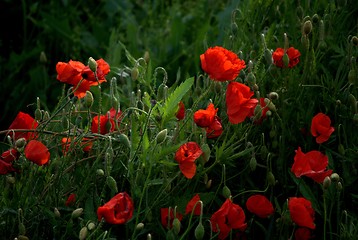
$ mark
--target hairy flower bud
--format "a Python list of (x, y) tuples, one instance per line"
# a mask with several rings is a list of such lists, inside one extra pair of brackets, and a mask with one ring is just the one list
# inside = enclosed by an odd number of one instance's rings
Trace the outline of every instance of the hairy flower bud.
[(90, 69), (92, 72), (96, 72), (97, 70), (97, 62), (91, 57), (89, 57), (88, 61), (88, 65)]
[(16, 139), (15, 146), (17, 149), (22, 149), (24, 147), (26, 143), (26, 139), (24, 138), (19, 138), (17, 141)]
[(60, 216), (61, 218), (61, 215), (58, 209), (56, 208), (54, 208), (54, 213), (55, 217), (59, 218)]
[(37, 121), (41, 121), (43, 116), (42, 115), (42, 111), (38, 108), (36, 109), (35, 110), (35, 120)]
[(333, 182), (338, 182), (340, 180), (340, 176), (336, 173), (332, 173), (330, 177)]
[(358, 37), (357, 36), (353, 36), (351, 39), (351, 41), (354, 46), (358, 46)]
[(269, 185), (274, 186), (276, 183), (275, 177), (271, 171), (270, 170), (267, 174), (267, 180)]
[(156, 139), (156, 143), (159, 144), (165, 141), (167, 137), (167, 129), (165, 129), (161, 131), (157, 134)]
[(87, 227), (89, 231), (90, 231), (94, 230), (96, 226), (95, 223), (91, 222), (89, 223), (88, 223)]
[(302, 33), (306, 35), (307, 35), (311, 32), (312, 28), (312, 22), (310, 20), (306, 20), (308, 21), (304, 22), (302, 29)]
[(250, 160), (249, 164), (251, 171), (255, 171), (256, 170), (257, 162), (256, 158), (254, 157), (253, 156)]
[(86, 239), (88, 234), (88, 230), (87, 227), (82, 227), (79, 233), (79, 239), (82, 240)]
[(47, 63), (47, 59), (46, 55), (44, 51), (41, 51), (40, 56), (40, 63), (44, 64)]
[(323, 181), (323, 189), (328, 189), (330, 187), (331, 183), (331, 178), (328, 176), (326, 176)]
[(133, 67), (135, 68), (132, 68), (131, 73), (131, 78), (133, 81), (137, 80), (139, 75), (139, 71), (137, 67)]
[(80, 217), (83, 213), (83, 208), (78, 208), (74, 210), (71, 215), (72, 219), (74, 219)]
[(173, 230), (176, 235), (178, 235), (180, 231), (181, 228), (181, 224), (179, 219), (178, 218), (174, 218), (173, 223)]
[(122, 134), (119, 135), (119, 141), (121, 142), (130, 149), (131, 148), (131, 144), (129, 139), (128, 136), (122, 133)]
[(103, 169), (97, 169), (96, 172), (97, 175), (100, 176), (104, 176), (104, 174), (105, 174)]
[(195, 238), (198, 240), (202, 240), (204, 236), (205, 232), (205, 230), (203, 225), (200, 221), (196, 228), (194, 234)]
[(117, 193), (118, 191), (117, 184), (115, 180), (112, 176), (107, 176), (106, 181), (107, 186), (114, 192)]
[(225, 185), (222, 190), (222, 194), (225, 198), (229, 198), (231, 196), (231, 192), (229, 188)]
[(144, 223), (140, 222), (142, 223), (138, 223), (136, 227), (136, 230), (139, 231), (143, 229), (144, 227)]
[(90, 91), (86, 91), (86, 96), (85, 94), (84, 101), (85, 107), (90, 108), (92, 107), (94, 100), (93, 95)]

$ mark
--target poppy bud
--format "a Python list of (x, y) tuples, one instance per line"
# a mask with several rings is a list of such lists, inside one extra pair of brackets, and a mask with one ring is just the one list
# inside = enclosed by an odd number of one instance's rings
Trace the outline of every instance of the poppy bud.
[(26, 236), (24, 235), (20, 235), (16, 238), (19, 240), (28, 240), (30, 239)]
[(309, 47), (309, 40), (307, 36), (306, 35), (302, 35), (301, 40), (301, 42), (306, 49), (310, 48)]
[(88, 65), (90, 69), (92, 72), (96, 72), (97, 70), (97, 62), (91, 57), (89, 57), (88, 61)]
[(254, 119), (255, 121), (259, 120), (262, 116), (262, 110), (260, 105), (259, 104), (255, 107), (254, 112)]
[(131, 148), (131, 144), (129, 139), (127, 135), (123, 134), (120, 134), (119, 137), (119, 141), (121, 142), (130, 149)]
[(348, 101), (351, 106), (352, 113), (356, 113), (357, 111), (357, 101), (353, 94), (349, 94), (348, 97)]
[(19, 138), (17, 141), (16, 139), (15, 146), (17, 149), (22, 149), (24, 147), (26, 143), (26, 139), (24, 138)]
[(351, 40), (351, 41), (354, 46), (358, 46), (358, 37), (357, 36), (353, 36)]
[(150, 55), (148, 51), (145, 51), (143, 58), (147, 64), (149, 63), (150, 59)]
[(319, 27), (319, 39), (320, 41), (324, 41), (325, 33), (325, 28), (324, 21), (322, 20), (320, 20)]
[(8, 175), (6, 177), (6, 182), (10, 184), (14, 184), (16, 181), (15, 177)]
[(160, 100), (165, 100), (167, 97), (168, 87), (165, 85), (167, 84), (161, 83), (158, 88), (157, 93), (157, 99)]
[(314, 24), (318, 23), (319, 19), (320, 19), (318, 14), (314, 14), (312, 17), (312, 21)]
[(43, 121), (48, 121), (50, 119), (50, 115), (49, 115), (48, 111), (44, 111), (43, 116)]
[(132, 68), (131, 73), (131, 78), (133, 81), (137, 80), (139, 75), (139, 71), (137, 67), (133, 67), (135, 68)]
[(323, 181), (323, 187), (324, 189), (328, 189), (329, 188), (331, 184), (331, 180), (329, 176), (326, 176)]
[(157, 134), (156, 139), (156, 143), (159, 144), (165, 141), (167, 136), (167, 129), (165, 129), (161, 131)]
[(96, 172), (97, 175), (100, 176), (104, 176), (105, 173), (104, 172), (102, 169), (97, 169)]
[(249, 164), (251, 171), (255, 171), (257, 165), (257, 161), (255, 157), (252, 157), (250, 160)]
[(327, 43), (323, 40), (320, 40), (318, 44), (318, 47), (319, 49), (324, 51), (324, 49), (325, 51), (327, 47)]
[(44, 64), (47, 63), (47, 59), (46, 55), (44, 51), (41, 51), (40, 56), (40, 63)]
[(340, 180), (340, 176), (336, 173), (332, 173), (330, 177), (333, 182), (338, 182)]
[(289, 57), (287, 53), (286, 52), (283, 56), (282, 60), (284, 64), (285, 67), (288, 67), (289, 63)]
[(143, 229), (144, 228), (144, 224), (142, 223), (138, 223), (136, 227), (136, 230), (139, 231)]
[(42, 117), (42, 112), (38, 107), (35, 111), (35, 120), (37, 121), (41, 121)]
[(167, 240), (175, 240), (176, 238), (172, 230), (170, 230), (167, 232), (166, 239)]
[(178, 218), (174, 218), (172, 225), (173, 223), (173, 230), (176, 235), (180, 234), (179, 233), (181, 228), (181, 224), (179, 219)]
[(93, 95), (90, 91), (86, 91), (86, 96), (85, 94), (84, 99), (85, 107), (90, 108), (92, 107), (94, 100)]
[(272, 53), (267, 47), (264, 51), (265, 61), (266, 59), (267, 64), (271, 65), (273, 63), (272, 54)]
[(345, 149), (343, 145), (344, 144), (339, 144), (338, 147), (338, 151), (341, 155), (345, 155)]
[(206, 184), (206, 188), (209, 189), (210, 188), (212, 184), (212, 180), (210, 180), (212, 179), (208, 180)]
[(268, 94), (268, 98), (271, 100), (275, 100), (279, 98), (279, 96), (277, 92), (271, 92)]
[(90, 231), (94, 230), (96, 226), (95, 223), (91, 222), (89, 223), (88, 223), (87, 227), (89, 231)]
[(199, 223), (195, 230), (194, 234), (196, 239), (199, 240), (203, 239), (205, 232), (204, 226), (203, 226), (201, 222), (199, 222)]
[(208, 180), (208, 175), (205, 173), (203, 177), (204, 179), (203, 180), (204, 184), (207, 184)]
[(74, 210), (71, 215), (72, 219), (74, 219), (80, 217), (83, 213), (83, 208), (78, 208)]
[(116, 193), (118, 192), (117, 184), (115, 180), (112, 176), (107, 176), (106, 181), (106, 183), (111, 190)]
[(357, 72), (356, 70), (352, 68), (352, 70), (351, 68), (348, 74), (348, 79), (349, 83), (354, 84), (356, 83), (357, 77)]
[(18, 226), (19, 230), (19, 235), (25, 235), (26, 234), (26, 230), (25, 226), (21, 221)]
[(88, 234), (88, 230), (87, 227), (82, 227), (79, 233), (79, 239), (82, 240), (86, 239)]
[(309, 19), (308, 21), (304, 22), (302, 29), (302, 33), (306, 35), (307, 35), (311, 32), (312, 28), (312, 23)]
[(60, 216), (61, 218), (61, 215), (58, 209), (56, 208), (54, 208), (54, 213), (55, 217), (59, 218)]
[(231, 196), (231, 192), (229, 188), (225, 185), (222, 190), (222, 194), (225, 198), (229, 198)]
[(268, 154), (268, 150), (266, 146), (264, 145), (262, 146), (261, 146), (260, 150), (260, 154), (262, 159), (266, 159), (266, 158)]
[(276, 112), (276, 108), (272, 101), (270, 99), (266, 98), (265, 97), (264, 101), (269, 110), (274, 111), (272, 112)]
[(270, 170), (267, 174), (267, 180), (269, 185), (274, 186), (276, 183), (275, 177), (271, 171)]
[(338, 192), (342, 191), (343, 187), (341, 182), (340, 181), (336, 184), (338, 185), (336, 186), (338, 191), (340, 191)]
[(201, 146), (201, 150), (203, 151), (202, 157), (204, 161), (204, 163), (208, 162), (210, 158), (211, 151), (209, 146), (208, 144), (204, 144)]

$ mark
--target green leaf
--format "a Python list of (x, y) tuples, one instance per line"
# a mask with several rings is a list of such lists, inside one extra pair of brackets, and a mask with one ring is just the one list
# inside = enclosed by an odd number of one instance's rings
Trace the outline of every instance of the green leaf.
[(176, 111), (179, 103), (192, 86), (194, 82), (194, 78), (192, 77), (187, 79), (170, 94), (166, 101), (162, 110), (163, 110), (163, 124), (171, 118), (174, 117)]

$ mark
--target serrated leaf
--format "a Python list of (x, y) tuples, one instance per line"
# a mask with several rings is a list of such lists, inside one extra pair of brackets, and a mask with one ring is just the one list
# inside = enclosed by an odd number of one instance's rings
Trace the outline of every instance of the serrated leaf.
[(194, 78), (192, 77), (187, 79), (172, 92), (167, 99), (163, 108), (163, 123), (164, 123), (170, 118), (174, 116), (177, 109), (179, 103), (192, 86), (194, 82)]

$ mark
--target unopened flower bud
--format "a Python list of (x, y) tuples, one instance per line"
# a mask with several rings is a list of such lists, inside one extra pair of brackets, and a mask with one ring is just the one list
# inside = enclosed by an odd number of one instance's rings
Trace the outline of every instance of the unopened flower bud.
[(262, 110), (260, 105), (259, 104), (255, 107), (254, 112), (254, 120), (256, 120), (256, 121), (260, 119), (262, 116)]
[(128, 136), (122, 133), (122, 134), (119, 135), (119, 141), (121, 142), (130, 149), (131, 148), (131, 144), (129, 139)]
[(199, 223), (195, 230), (194, 234), (196, 239), (198, 240), (202, 240), (204, 236), (205, 232), (205, 230), (203, 225), (200, 221)]
[(344, 144), (339, 144), (338, 147), (338, 151), (341, 155), (345, 155), (345, 149), (343, 145)]
[(150, 55), (148, 51), (145, 51), (143, 58), (147, 64), (149, 63), (150, 59)]
[(78, 208), (76, 209), (72, 212), (71, 217), (74, 219), (80, 217), (83, 213), (83, 208)]
[(6, 177), (6, 182), (10, 184), (14, 184), (16, 181), (15, 177), (8, 175)]
[(173, 223), (173, 230), (176, 235), (180, 234), (179, 233), (181, 228), (181, 224), (179, 219), (178, 218), (174, 218), (172, 225)]
[(107, 176), (106, 181), (107, 186), (114, 192), (117, 193), (118, 191), (117, 184), (115, 180), (112, 176)]
[(26, 230), (25, 226), (21, 221), (18, 226), (19, 231), (19, 235), (25, 235), (26, 234)]
[(82, 240), (86, 239), (88, 234), (88, 230), (87, 227), (82, 227), (79, 233), (79, 239)]
[(340, 191), (338, 192), (342, 191), (343, 187), (341, 182), (340, 181), (336, 184), (338, 185), (336, 186), (338, 191)]
[(317, 13), (312, 16), (312, 20), (314, 24), (318, 23), (320, 19), (319, 15)]
[(210, 158), (211, 151), (209, 145), (207, 144), (203, 144), (201, 147), (201, 148), (203, 152), (202, 157), (204, 161), (204, 163), (208, 162)]
[(165, 141), (167, 137), (167, 129), (165, 129), (161, 131), (157, 134), (156, 139), (156, 143), (159, 144)]
[(136, 227), (136, 230), (139, 231), (143, 229), (144, 227), (144, 223), (138, 223)]
[(229, 188), (225, 185), (222, 190), (222, 194), (225, 198), (229, 198), (231, 196), (231, 192)]
[(279, 98), (279, 96), (277, 92), (271, 92), (268, 94), (268, 98), (271, 100), (275, 100)]
[(16, 139), (15, 146), (17, 149), (22, 149), (24, 147), (26, 143), (26, 139), (24, 138), (19, 138), (17, 141)]
[(357, 81), (358, 83), (357, 78), (357, 72), (356, 70), (352, 68), (348, 73), (348, 80), (350, 84), (356, 84)]
[(47, 59), (46, 55), (44, 51), (41, 51), (40, 56), (40, 63), (44, 64), (47, 63)]
[(330, 177), (333, 182), (338, 182), (340, 180), (340, 176), (336, 173), (332, 173)]
[(348, 101), (351, 107), (351, 109), (352, 113), (356, 113), (357, 111), (357, 101), (354, 95), (353, 94), (349, 94), (348, 97)]
[(50, 119), (50, 115), (49, 115), (48, 111), (44, 111), (43, 116), (43, 121), (48, 121)]
[(96, 227), (95, 223), (91, 222), (89, 223), (88, 223), (87, 227), (89, 231), (91, 231), (95, 229)]
[(88, 61), (88, 65), (90, 69), (92, 72), (96, 72), (97, 70), (97, 62), (91, 57), (89, 57)]
[(267, 174), (267, 180), (269, 185), (274, 186), (276, 183), (275, 177), (271, 171), (270, 170)]
[(58, 209), (56, 208), (54, 208), (54, 213), (55, 217), (60, 218), (61, 216), (61, 215)]
[(296, 9), (296, 13), (298, 17), (298, 18), (302, 19), (304, 14), (304, 12), (302, 6), (298, 6)]
[(103, 169), (97, 169), (96, 172), (97, 175), (100, 176), (104, 176), (104, 174), (105, 174)]
[(137, 80), (139, 75), (139, 71), (137, 67), (133, 67), (135, 68), (132, 68), (131, 73), (131, 78), (133, 81)]
[(274, 112), (276, 112), (276, 108), (272, 101), (270, 99), (266, 98), (265, 97), (264, 101), (268, 109)]
[(351, 41), (354, 46), (358, 46), (358, 37), (357, 36), (353, 36), (351, 40)]
[(255, 75), (251, 72), (249, 72), (246, 78), (246, 80), (249, 86), (254, 86), (252, 85), (256, 84), (256, 79)]
[(20, 235), (16, 238), (19, 240), (28, 240), (30, 239), (26, 236), (24, 235)]
[(256, 158), (254, 157), (253, 156), (250, 160), (249, 164), (251, 171), (255, 171), (256, 170), (257, 162)]
[(306, 35), (307, 35), (311, 32), (312, 28), (312, 23), (309, 19), (308, 21), (304, 22), (302, 29), (302, 33)]
[(282, 60), (284, 64), (285, 67), (288, 67), (289, 63), (289, 57), (287, 53), (286, 52), (283, 56)]
[(168, 88), (167, 85), (166, 85), (163, 83), (159, 85), (157, 92), (157, 98), (160, 102), (160, 100), (165, 100), (167, 97)]
[(264, 51), (264, 53), (265, 59), (268, 65), (271, 65), (273, 63), (272, 54), (272, 53), (267, 47)]
[(85, 107), (90, 108), (92, 107), (94, 100), (93, 95), (90, 91), (86, 91), (86, 95), (84, 97), (84, 101)]
[(328, 189), (329, 188), (331, 184), (331, 180), (329, 176), (326, 176), (323, 181), (323, 187), (324, 189)]
[(36, 109), (35, 110), (35, 120), (37, 121), (41, 121), (42, 119), (42, 111), (38, 108)]
[(211, 179), (207, 181), (206, 186), (207, 189), (210, 189), (212, 184), (212, 180)]

